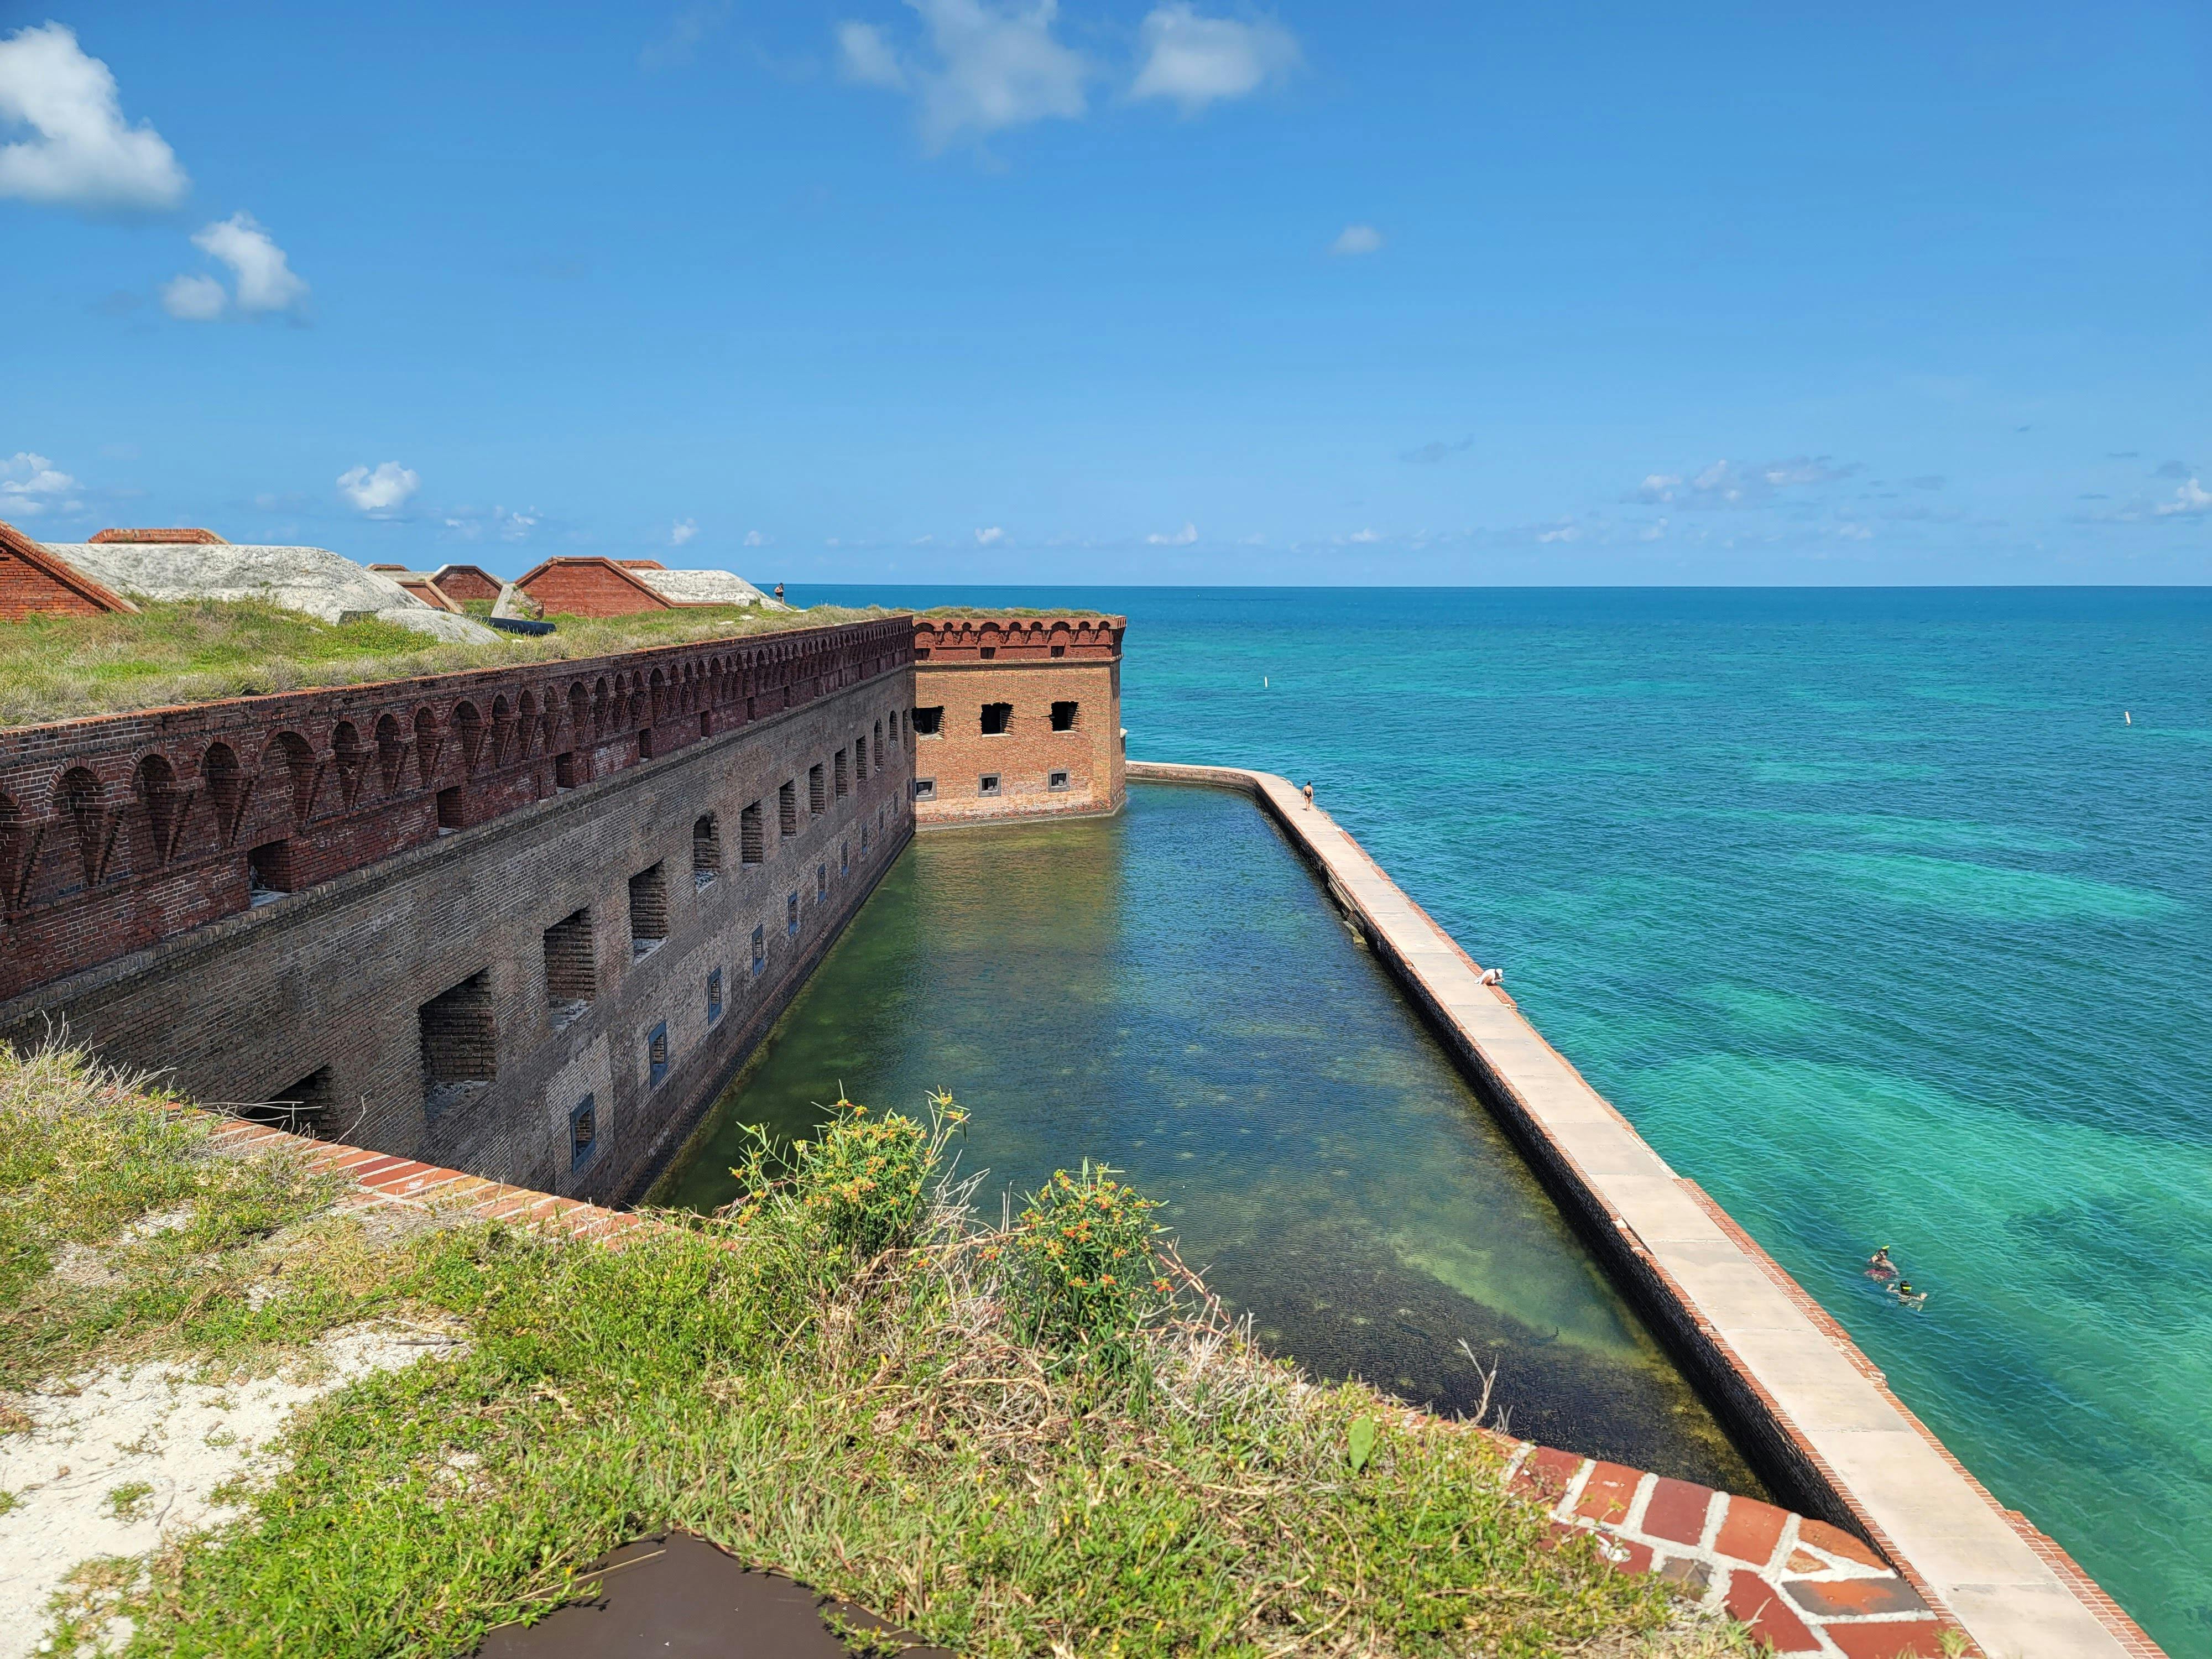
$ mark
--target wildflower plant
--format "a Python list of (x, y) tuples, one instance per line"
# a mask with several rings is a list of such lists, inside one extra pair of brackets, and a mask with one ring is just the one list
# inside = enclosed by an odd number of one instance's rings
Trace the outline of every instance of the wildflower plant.
[(817, 1136), (779, 1148), (758, 1127), (749, 1130), (753, 1144), (734, 1172), (747, 1194), (732, 1212), (736, 1222), (749, 1228), (766, 1219), (793, 1224), (799, 1235), (847, 1271), (862, 1267), (885, 1252), (913, 1246), (924, 1229), (948, 1143), (967, 1119), (949, 1092), (932, 1095), (927, 1124), (895, 1111), (878, 1115), (841, 1096)]
[(1012, 1292), (1030, 1340), (1064, 1353), (1084, 1354), (1116, 1370), (1133, 1355), (1133, 1339), (1144, 1322), (1169, 1305), (1172, 1286), (1158, 1241), (1164, 1231), (1149, 1219), (1158, 1204), (1115, 1180), (1109, 1167), (1085, 1161), (1079, 1176), (1061, 1170), (1028, 1199), (1006, 1242), (1012, 1256)]

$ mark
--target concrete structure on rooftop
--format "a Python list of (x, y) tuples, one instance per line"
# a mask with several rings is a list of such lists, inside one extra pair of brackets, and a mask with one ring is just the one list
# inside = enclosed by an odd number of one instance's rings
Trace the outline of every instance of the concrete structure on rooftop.
[(258, 599), (334, 623), (368, 619), (393, 623), (434, 637), (455, 641), (487, 642), (497, 636), (477, 623), (426, 605), (393, 580), (327, 550), (305, 546), (233, 545), (210, 531), (195, 529), (107, 530), (82, 544), (38, 544), (13, 527), (0, 523), (0, 618), (36, 614), (88, 614), (135, 610), (132, 600), (168, 601)]
[(619, 560), (600, 556), (557, 556), (545, 561), (518, 579), (515, 585), (548, 614), (600, 617), (701, 605), (759, 606), (776, 610), (788, 609), (733, 573), (715, 569), (671, 570), (651, 560)]

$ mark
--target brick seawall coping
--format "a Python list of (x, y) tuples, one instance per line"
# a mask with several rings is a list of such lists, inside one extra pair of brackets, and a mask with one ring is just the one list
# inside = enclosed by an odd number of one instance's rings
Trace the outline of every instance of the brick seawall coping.
[[(1732, 1431), (1790, 1478), (1797, 1498), (1872, 1543), (1936, 1613), (1955, 1622), (1993, 1659), (2162, 1659), (2161, 1650), (2068, 1554), (2018, 1512), (2004, 1509), (1889, 1389), (1881, 1373), (1820, 1305), (1695, 1183), (1677, 1175), (1521, 1014), (1516, 1006), (1333, 819), (1283, 778), (1245, 769), (1129, 762), (1128, 780), (1225, 787), (1251, 796), (1322, 876), (1332, 895), (1458, 1056), (1535, 1166), (1720, 1405)], [(1839, 1643), (1833, 1651), (1871, 1655), (1875, 1649)]]
[[(1910, 1581), (1856, 1538), (1833, 1526), (1762, 1502), (1470, 1428), (1496, 1442), (1504, 1460), (1500, 1480), (1525, 1499), (1542, 1505), (1555, 1534), (1594, 1533), (1600, 1553), (1622, 1571), (1660, 1573), (1708, 1608), (1723, 1610), (1750, 1625), (1757, 1637), (1778, 1652), (1825, 1656), (1825, 1659), (1938, 1659), (1948, 1620), (1925, 1601)], [(647, 1215), (605, 1208), (362, 1148), (316, 1141), (262, 1124), (227, 1119), (214, 1131), (213, 1146), (225, 1152), (292, 1152), (316, 1170), (350, 1179), (355, 1187), (341, 1206), (356, 1212), (385, 1206), (446, 1212), (619, 1248), (627, 1234), (665, 1224)]]

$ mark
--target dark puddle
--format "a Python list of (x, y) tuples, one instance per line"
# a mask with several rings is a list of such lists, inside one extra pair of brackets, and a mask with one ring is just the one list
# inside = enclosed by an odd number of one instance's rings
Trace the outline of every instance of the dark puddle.
[(633, 1541), (594, 1564), (590, 1572), (599, 1578), (599, 1599), (564, 1607), (532, 1626), (509, 1625), (490, 1632), (477, 1651), (481, 1659), (849, 1659), (852, 1650), (832, 1627), (831, 1620), (898, 1646), (872, 1649), (909, 1659), (954, 1659), (950, 1650), (927, 1646), (862, 1608), (824, 1596), (781, 1574), (750, 1568), (702, 1538), (679, 1532)]

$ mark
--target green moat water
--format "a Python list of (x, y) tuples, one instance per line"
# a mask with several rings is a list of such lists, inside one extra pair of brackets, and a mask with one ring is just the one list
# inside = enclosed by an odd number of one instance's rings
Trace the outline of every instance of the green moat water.
[(704, 1210), (728, 1201), (746, 1123), (791, 1138), (810, 1133), (837, 1095), (921, 1115), (928, 1090), (947, 1088), (973, 1113), (961, 1150), (962, 1172), (987, 1171), (976, 1200), (984, 1212), (1086, 1158), (1111, 1164), (1158, 1199), (1187, 1259), (1236, 1311), (1250, 1313), (1264, 1346), (1329, 1378), (1356, 1375), (1437, 1409), (1473, 1411), (1481, 1386), (1457, 1344), (1500, 1364), (1497, 1392), (1518, 1435), (1741, 1492), (1758, 1489), (1741, 1458), (1599, 1268), (1382, 970), (1349, 935), (1301, 862), (1249, 801), (1215, 790), (1137, 786), (1118, 818), (933, 833), (907, 848), (750, 1066), (721, 1098), (655, 1199)]

